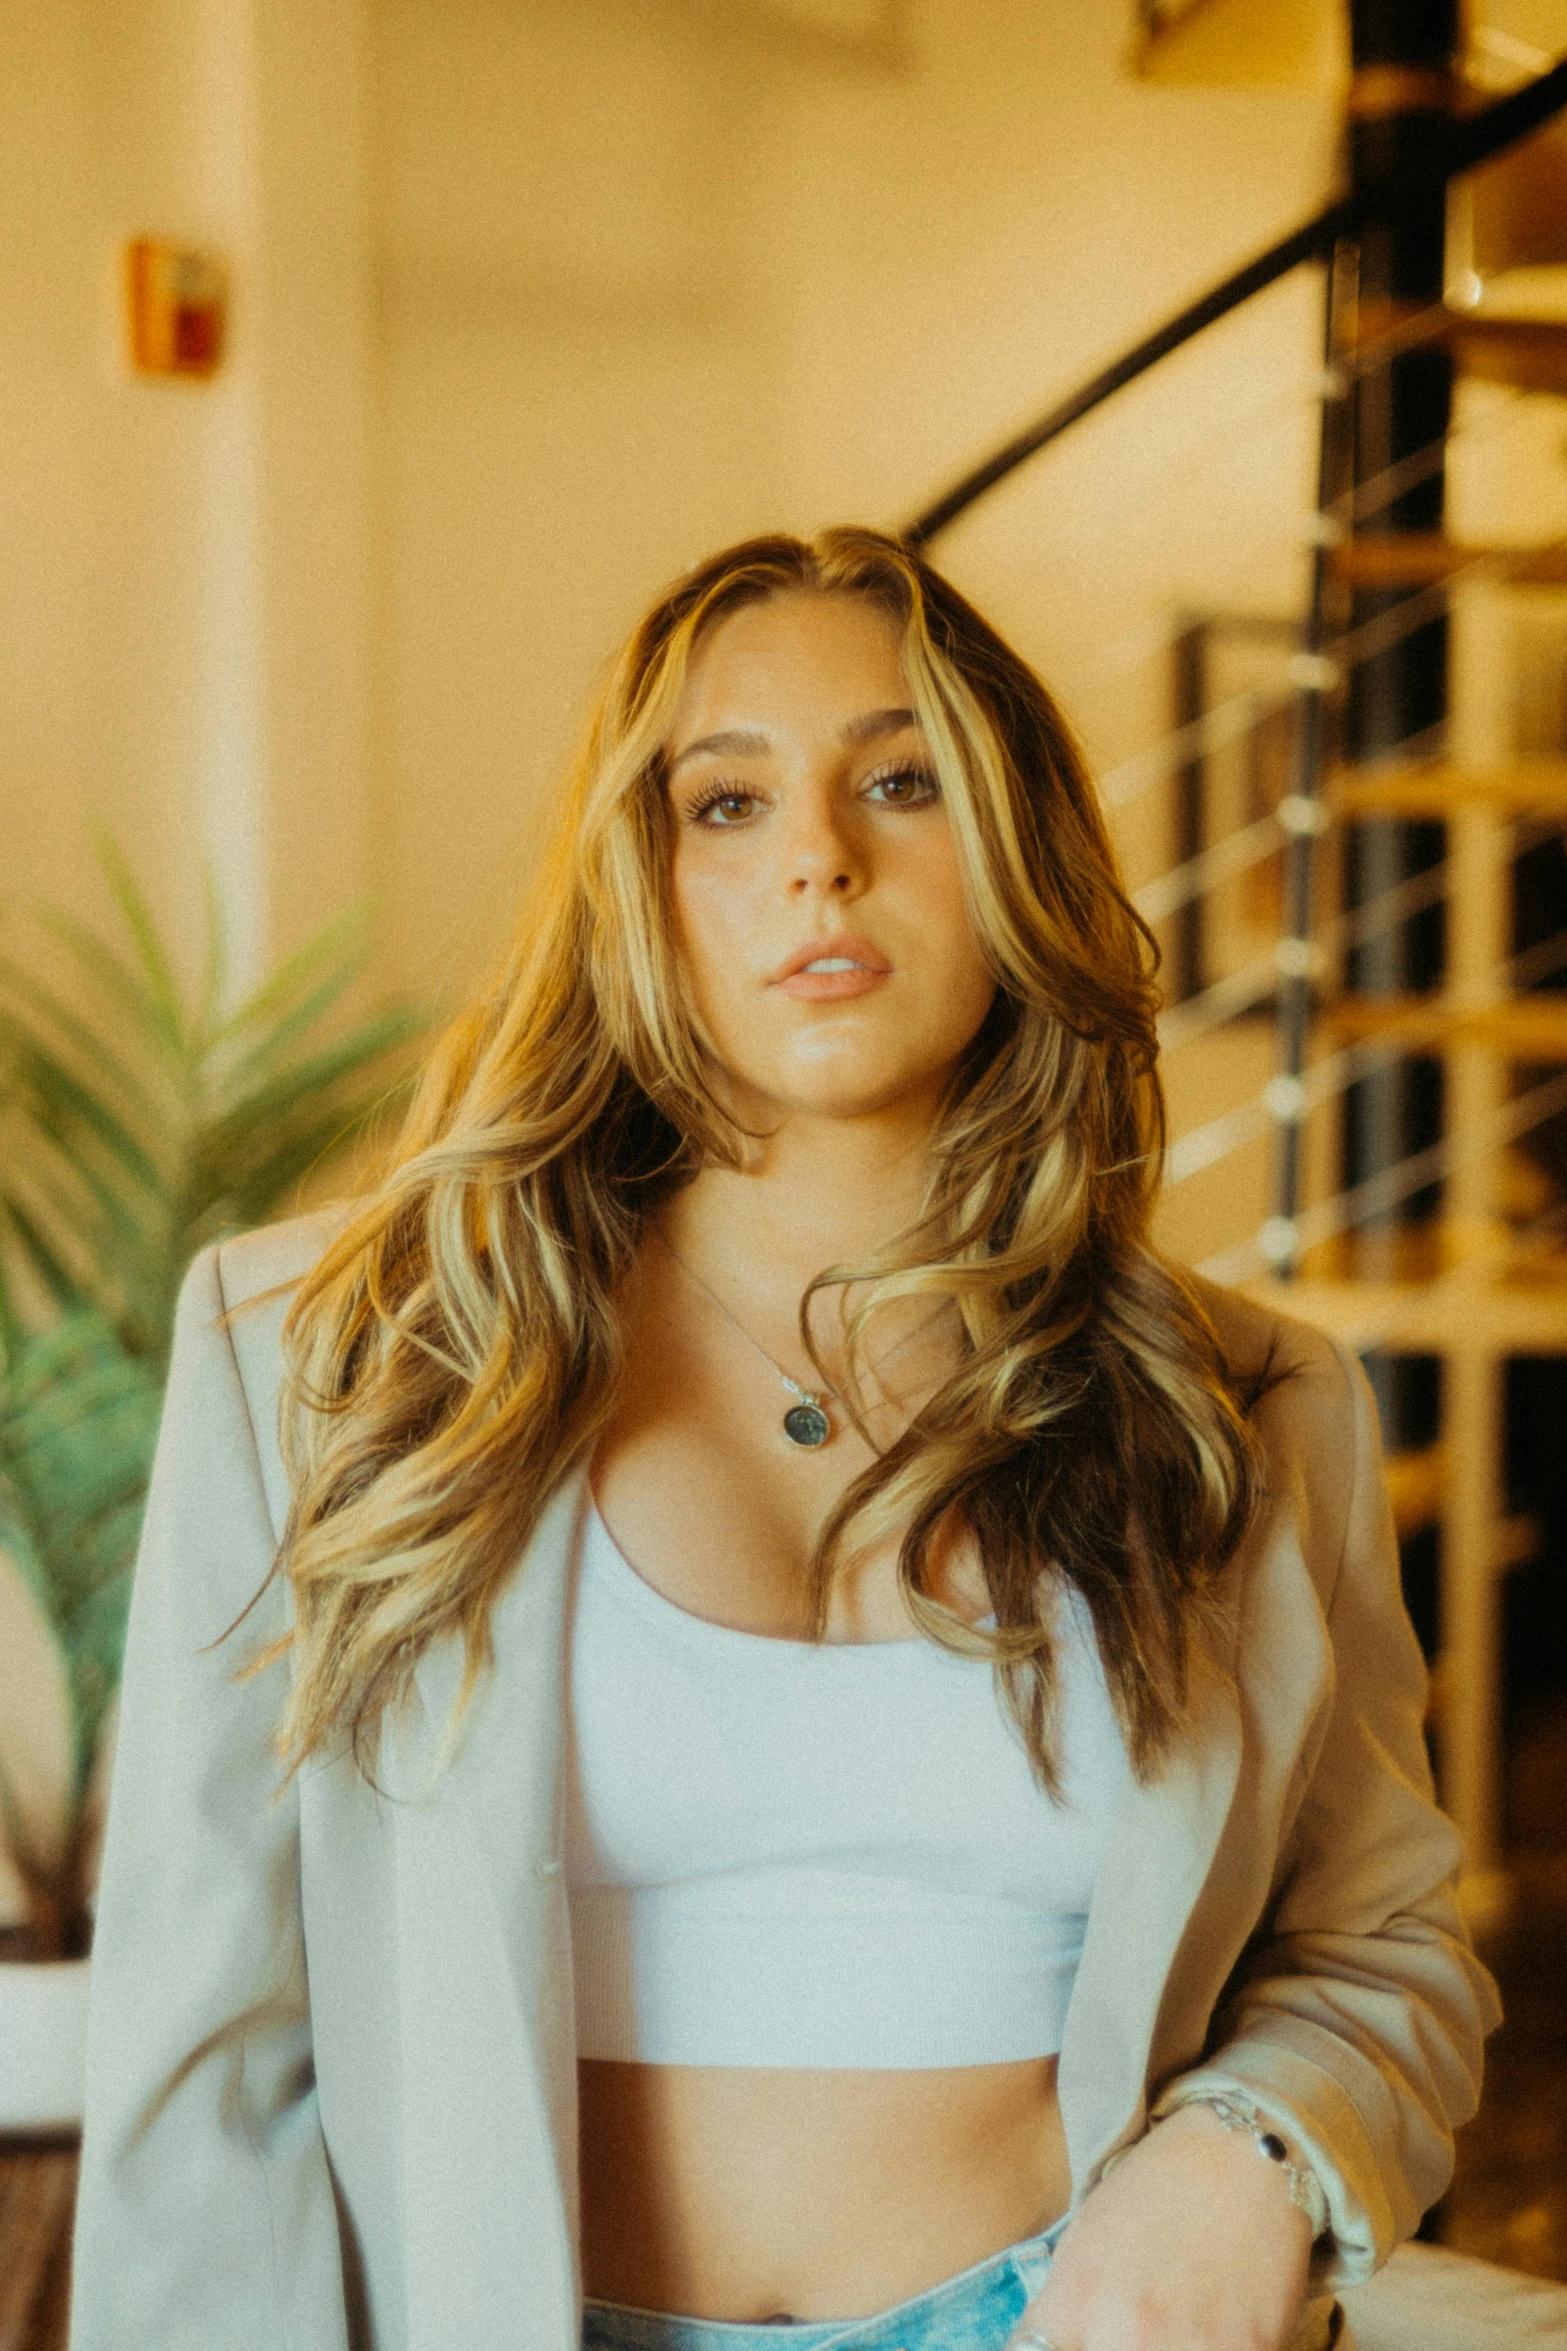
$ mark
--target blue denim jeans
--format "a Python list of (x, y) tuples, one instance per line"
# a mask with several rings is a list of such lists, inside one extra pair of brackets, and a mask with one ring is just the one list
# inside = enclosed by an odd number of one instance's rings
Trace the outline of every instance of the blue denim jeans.
[(869, 2318), (820, 2322), (735, 2323), (656, 2313), (592, 2300), (585, 2304), (582, 2351), (1000, 2351), (1028, 2301), (1043, 2283), (1064, 2220), (1046, 2230), (995, 2255), (918, 2296)]

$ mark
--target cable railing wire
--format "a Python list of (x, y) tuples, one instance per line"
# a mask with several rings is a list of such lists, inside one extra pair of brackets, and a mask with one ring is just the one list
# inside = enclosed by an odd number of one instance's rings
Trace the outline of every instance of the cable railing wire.
[(1292, 656), (1295, 675), (1290, 684), (1272, 693), (1250, 689), (1160, 737), (1155, 743), (1104, 770), (1096, 783), (1101, 804), (1110, 813), (1127, 808), (1153, 785), (1206, 752), (1243, 738), (1268, 718), (1293, 707), (1304, 676), (1303, 664), (1327, 663), (1341, 674), (1388, 650), (1441, 614), (1454, 590), (1488, 580), (1503, 582), (1541, 556), (1567, 549), (1567, 535), (1513, 548), (1474, 549), (1473, 556), (1442, 578), (1419, 587), (1386, 610), (1327, 640), (1318, 653)]
[[(1236, 1108), (1183, 1133), (1170, 1144), (1166, 1157), (1166, 1183), (1179, 1183), (1227, 1155), (1218, 1145), (1223, 1134), (1234, 1133), (1237, 1149), (1286, 1117), (1299, 1118), (1368, 1071), (1358, 1059), (1374, 1052), (1379, 1060), (1397, 1060), (1402, 1048), (1391, 1043), (1384, 1047), (1356, 1045), (1313, 1065), (1303, 1076), (1299, 1095), (1289, 1091), (1291, 1081), (1273, 1077), (1261, 1092)], [(1352, 947), (1444, 897), (1449, 865), (1445, 860), (1328, 926), (1316, 941), (1325, 958), (1336, 948)], [(1567, 968), (1567, 931), (1561, 931), (1500, 963), (1480, 984), (1475, 1000), (1482, 1005), (1488, 988), (1499, 1002)], [(1271, 986), (1278, 974), (1272, 952), (1246, 969), (1256, 973), (1266, 961)], [(1160, 1032), (1161, 1048), (1171, 1049), (1163, 1020)]]
[(1291, 1232), (1270, 1234), (1269, 1225), (1240, 1245), (1214, 1253), (1197, 1270), (1224, 1286), (1250, 1280), (1344, 1232), (1367, 1223), (1442, 1180), (1459, 1167), (1470, 1164), (1567, 1109), (1567, 1072), (1562, 1072), (1502, 1106), (1497, 1112), (1422, 1150), (1291, 1219)]
[[(1163, 1013), (1158, 1024), (1161, 1051), (1170, 1051), (1194, 1041), (1271, 997), (1281, 977), (1276, 943), (1259, 956)], [(1338, 916), (1314, 933), (1313, 942), (1325, 964), (1338, 954), (1351, 951), (1442, 900), (1447, 890), (1450, 863), (1445, 859), (1352, 910)]]
[(1276, 1074), (1257, 1096), (1175, 1139), (1166, 1152), (1164, 1179), (1166, 1186), (1176, 1185), (1220, 1163), (1237, 1150), (1273, 1131), (1282, 1119), (1301, 1120), (1321, 1103), (1333, 1098), (1362, 1077), (1397, 1058), (1395, 1047), (1355, 1044), (1312, 1065), (1299, 1080)]
[[(921, 548), (1018, 467), (1194, 337), (1306, 261), (1327, 259), (1370, 220), (1388, 218), (1525, 137), (1567, 105), (1566, 57), (1519, 90), (1446, 128), (1442, 149), (1399, 180), (1379, 179), (1351, 191), (1189, 305), (1063, 399), (975, 468), (906, 528), (909, 542)], [(1211, 1256), (1202, 1270), (1223, 1281), (1237, 1281), (1270, 1265), (1292, 1264), (1301, 1250), (1386, 1210), (1567, 1106), (1566, 1071), (1487, 1118), (1301, 1214), (1275, 1220), (1243, 1247)], [(1441, 611), (1459, 582), (1478, 576), (1505, 576), (1539, 551), (1519, 549), (1513, 560), (1488, 552), (1308, 655), (1316, 674), (1294, 681), (1317, 696), (1345, 670), (1388, 648)], [(1181, 729), (1100, 779), (1106, 807), (1126, 806), (1179, 763), (1255, 729), (1269, 699), (1247, 695)], [(1137, 894), (1148, 919), (1160, 919), (1275, 852), (1290, 833), (1271, 815), (1188, 859)], [(1296, 1076), (1279, 1075), (1259, 1097), (1205, 1131), (1177, 1141), (1194, 1167), (1219, 1134), (1253, 1132), (1257, 1118), (1297, 1120), (1365, 1064), (1365, 1048), (1354, 1048)], [(1396, 320), (1317, 382), (1323, 396), (1334, 397), (1342, 381), (1447, 328), (1441, 305)], [(1436, 469), (1437, 458), (1421, 451), (1352, 493), (1347, 516), (1326, 509), (1325, 522), (1362, 520)], [(1311, 941), (1285, 938), (1275, 955), (1280, 970), (1285, 949), (1311, 952)], [(1215, 1148), (1205, 1165), (1227, 1155)]]

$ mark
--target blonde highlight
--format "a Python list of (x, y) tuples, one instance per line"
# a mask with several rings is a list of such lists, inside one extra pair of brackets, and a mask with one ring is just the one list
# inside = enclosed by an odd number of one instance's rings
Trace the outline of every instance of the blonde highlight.
[[(823, 1633), (835, 1577), (854, 1554), (892, 1534), (915, 1623), (943, 1646), (991, 1658), (1042, 1784), (1055, 1788), (1050, 1586), (1060, 1576), (1084, 1593), (1135, 1769), (1150, 1773), (1180, 1732), (1191, 1652), (1258, 1500), (1259, 1457), (1242, 1395), (1189, 1283), (1153, 1251), (1147, 1234), (1163, 1148), (1153, 940), (1126, 897), (1083, 763), (1046, 689), (952, 586), (899, 541), (842, 528), (808, 543), (779, 536), (744, 543), (679, 581), (638, 628), (608, 680), (505, 968), (432, 1056), (386, 1177), (302, 1282), (286, 1318), (283, 1442), (294, 1495), (280, 1563), (292, 1586), (294, 1681), (279, 1741), (293, 1765), (346, 1733), (364, 1759), (431, 1641), (461, 1639), (469, 1693), (489, 1660), (492, 1610), (552, 1492), (589, 1458), (613, 1404), (622, 1364), (614, 1302), (652, 1207), (706, 1164), (740, 1165), (744, 1144), (707, 1083), (670, 922), (663, 746), (691, 652), (714, 621), (743, 602), (790, 592), (868, 598), (891, 616), (962, 857), (973, 924), (998, 984), (991, 1013), (954, 1076), (932, 1140), (926, 1194), (916, 1224), (868, 1263), (824, 1268), (801, 1303), (801, 1343), (814, 1358), (809, 1302), (824, 1287), (856, 1285), (845, 1328), (852, 1377), (874, 1318), (895, 1297), (953, 1301), (964, 1333), (957, 1368), (906, 1431), (853, 1482), (825, 1524), (809, 1570), (814, 1625)], [(974, 1629), (932, 1596), (934, 1548), (956, 1519), (975, 1537), (996, 1628)]]

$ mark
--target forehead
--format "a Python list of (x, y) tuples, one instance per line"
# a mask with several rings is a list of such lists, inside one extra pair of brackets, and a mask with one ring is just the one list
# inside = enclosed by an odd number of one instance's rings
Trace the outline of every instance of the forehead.
[(770, 735), (814, 733), (872, 709), (907, 701), (898, 624), (883, 608), (861, 597), (789, 591), (742, 607), (713, 623), (693, 652), (671, 730), (671, 753), (715, 730), (743, 727)]

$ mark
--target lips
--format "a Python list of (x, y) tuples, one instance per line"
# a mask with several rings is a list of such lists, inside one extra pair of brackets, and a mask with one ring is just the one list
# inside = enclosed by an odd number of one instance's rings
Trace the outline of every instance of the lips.
[(771, 983), (796, 1000), (810, 1002), (832, 1001), (865, 994), (890, 977), (892, 967), (886, 957), (864, 940), (851, 934), (839, 934), (806, 943), (791, 954), (773, 973)]

